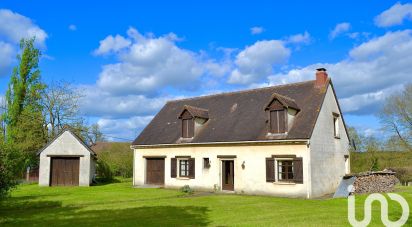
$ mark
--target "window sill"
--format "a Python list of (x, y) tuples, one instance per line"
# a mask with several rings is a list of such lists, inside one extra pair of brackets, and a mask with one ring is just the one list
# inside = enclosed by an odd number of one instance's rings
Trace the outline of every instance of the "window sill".
[(188, 177), (178, 177), (175, 179), (182, 180), (190, 180), (190, 178)]
[(278, 185), (296, 185), (296, 183), (292, 182), (286, 182), (276, 181), (278, 182), (273, 182), (273, 184)]

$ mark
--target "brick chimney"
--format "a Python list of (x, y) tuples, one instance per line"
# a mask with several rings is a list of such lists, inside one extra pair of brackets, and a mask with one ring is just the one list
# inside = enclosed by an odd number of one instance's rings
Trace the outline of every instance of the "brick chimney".
[(328, 75), (326, 69), (324, 68), (320, 68), (316, 69), (316, 77), (315, 86), (316, 88), (320, 88), (324, 87), (327, 83), (328, 79)]

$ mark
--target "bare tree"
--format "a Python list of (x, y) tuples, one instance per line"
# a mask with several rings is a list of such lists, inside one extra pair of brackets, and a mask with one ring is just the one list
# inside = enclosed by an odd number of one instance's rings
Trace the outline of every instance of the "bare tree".
[(84, 119), (79, 113), (79, 100), (84, 96), (81, 92), (68, 82), (52, 82), (45, 90), (42, 96), (42, 104), (44, 108), (45, 124), (48, 130), (49, 134), (49, 139), (55, 136), (66, 126), (75, 126), (83, 123)]
[(400, 145), (404, 147), (407, 150), (412, 151), (412, 83), (404, 86), (403, 90), (390, 96), (386, 100), (383, 108), (379, 115), (380, 120), (383, 125), (384, 129), (395, 135), (399, 140)]
[(91, 144), (96, 144), (96, 142), (98, 142), (105, 141), (105, 138), (103, 134), (100, 130), (100, 128), (98, 124), (96, 123), (90, 126), (88, 130), (88, 142)]

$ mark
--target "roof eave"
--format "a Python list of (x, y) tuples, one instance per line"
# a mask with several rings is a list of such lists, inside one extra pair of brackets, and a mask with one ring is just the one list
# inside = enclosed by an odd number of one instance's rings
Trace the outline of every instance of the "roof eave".
[(154, 144), (140, 145), (136, 144), (130, 146), (131, 149), (135, 149), (142, 148), (140, 149), (151, 148), (171, 147), (175, 147), (180, 146), (180, 147), (187, 146), (203, 146), (224, 145), (240, 145), (261, 144), (309, 144), (310, 139), (284, 139), (282, 140), (267, 140), (251, 141), (247, 141), (215, 142), (191, 143), (169, 144)]

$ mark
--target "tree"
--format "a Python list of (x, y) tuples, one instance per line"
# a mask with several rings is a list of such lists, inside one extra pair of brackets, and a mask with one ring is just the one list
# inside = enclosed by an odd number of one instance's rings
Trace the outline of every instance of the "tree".
[(378, 115), (385, 130), (398, 137), (400, 143), (406, 151), (407, 150), (412, 151), (412, 83), (404, 86), (403, 90), (392, 95), (388, 97), (385, 101), (384, 106), (381, 111)]
[(100, 128), (98, 124), (96, 122), (89, 127), (88, 134), (88, 142), (91, 144), (96, 144), (96, 142), (106, 141), (105, 140), (103, 133), (100, 130)]
[(355, 127), (347, 127), (350, 140), (350, 144), (351, 144), (350, 150), (353, 152), (355, 151), (360, 152), (364, 151), (364, 141), (365, 137), (361, 134), (359, 134)]
[(374, 137), (373, 136), (369, 136), (365, 138), (365, 149), (368, 155), (368, 162), (369, 170), (372, 171), (378, 171), (380, 167), (379, 166), (377, 154), (377, 152), (382, 150), (382, 146), (380, 142)]
[(83, 96), (81, 92), (69, 83), (65, 82), (52, 82), (44, 91), (42, 94), (42, 98), (43, 114), (46, 122), (49, 140), (53, 139), (64, 127), (69, 126), (75, 128), (82, 124), (84, 120), (79, 114), (79, 101)]
[[(29, 39), (22, 39), (20, 43), (21, 55), (17, 55), (18, 65), (14, 68), (6, 94), (6, 100), (7, 108), (3, 116), (6, 126), (5, 135), (7, 147), (10, 152), (20, 152), (23, 156), (23, 161), (25, 165), (30, 165), (36, 160), (36, 152), (46, 143), (46, 133), (44, 130), (44, 119), (42, 113), (43, 108), (41, 104), (41, 94), (46, 86), (40, 81), (40, 71), (38, 67), (39, 58), (41, 55), (40, 51), (34, 47), (34, 38)], [(20, 166), (23, 170), (25, 166)]]

